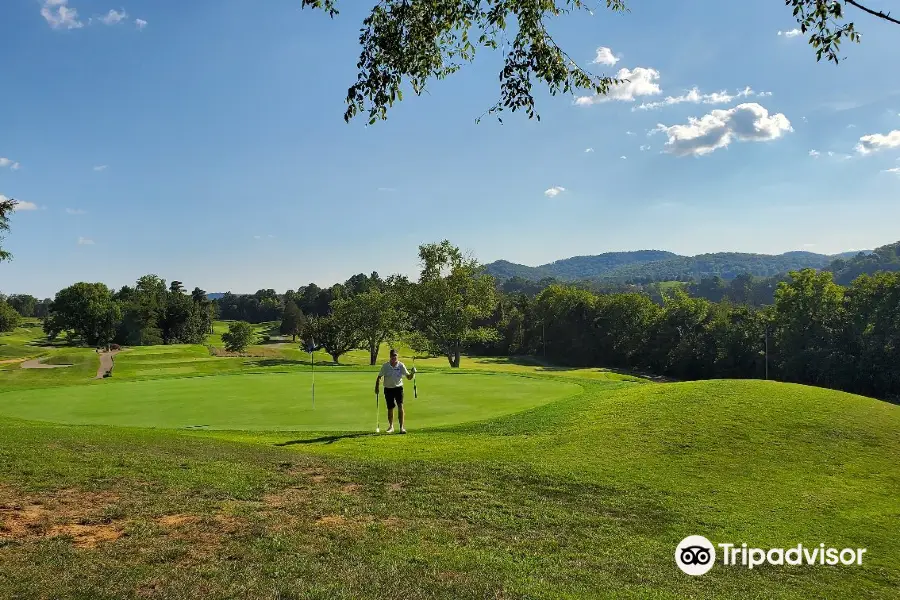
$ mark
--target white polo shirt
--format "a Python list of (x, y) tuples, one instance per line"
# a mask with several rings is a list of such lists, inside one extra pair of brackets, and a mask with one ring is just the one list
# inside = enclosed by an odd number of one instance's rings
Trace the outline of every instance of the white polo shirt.
[(384, 387), (387, 388), (403, 387), (403, 377), (409, 375), (410, 373), (404, 364), (398, 360), (396, 366), (392, 366), (389, 361), (383, 365), (380, 371), (380, 376), (384, 378)]

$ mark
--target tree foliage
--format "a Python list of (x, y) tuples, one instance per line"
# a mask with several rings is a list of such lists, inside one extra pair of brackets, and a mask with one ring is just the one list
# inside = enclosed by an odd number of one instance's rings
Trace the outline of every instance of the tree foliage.
[(6, 302), (0, 301), (0, 333), (13, 331), (19, 324), (21, 320), (21, 315), (17, 312), (13, 306)]
[(44, 321), (43, 328), (48, 337), (54, 339), (64, 332), (70, 339), (92, 346), (101, 346), (111, 343), (114, 339), (122, 318), (122, 313), (119, 303), (114, 300), (112, 292), (105, 284), (80, 282), (66, 288), (57, 293), (51, 305), (49, 317)]
[(26, 294), (12, 294), (5, 301), (16, 310), (22, 317), (35, 317), (38, 304), (38, 300), (33, 296)]
[(461, 353), (470, 344), (487, 341), (496, 338), (495, 328), (477, 325), (476, 321), (490, 316), (495, 306), (495, 286), (493, 278), (483, 273), (479, 264), (473, 259), (464, 257), (461, 251), (445, 239), (440, 244), (426, 244), (419, 247), (421, 270), (419, 281), (409, 289), (405, 299), (405, 303), (413, 325), (427, 342), (432, 353), (439, 353), (447, 357), (451, 367), (459, 367)]
[(245, 321), (234, 321), (229, 324), (229, 330), (221, 335), (227, 351), (232, 352), (242, 352), (249, 346), (255, 342), (255, 334), (252, 325)]
[(282, 335), (291, 335), (292, 341), (296, 341), (296, 337), (302, 334), (305, 322), (303, 314), (297, 305), (293, 300), (289, 300), (285, 304), (282, 316), (282, 321), (279, 330)]
[[(533, 87), (535, 80), (544, 85), (552, 95), (583, 90), (603, 96), (621, 80), (591, 73), (578, 65), (554, 40), (547, 26), (554, 17), (571, 13), (593, 14), (594, 3), (586, 0), (379, 0), (364, 20), (359, 39), (361, 49), (357, 65), (357, 78), (347, 91), (344, 119), (348, 122), (359, 113), (367, 113), (369, 125), (387, 118), (387, 109), (403, 99), (403, 84), (409, 84), (415, 94), (422, 95), (429, 81), (444, 79), (472, 61), (479, 49), (500, 50), (506, 54), (500, 74), (500, 98), (486, 113), (491, 114), (521, 110), (531, 118), (541, 119), (535, 110)], [(840, 59), (838, 52), (843, 39), (859, 42), (860, 36), (853, 22), (846, 21), (845, 6), (887, 21), (900, 23), (888, 14), (872, 9), (855, 0), (785, 0), (820, 61), (824, 57), (837, 64)], [(338, 0), (301, 0), (301, 6), (326, 11), (333, 19), (338, 13)], [(626, 0), (605, 0), (606, 8), (615, 13), (627, 12)]]
[(360, 343), (360, 329), (355, 315), (349, 306), (336, 300), (334, 313), (326, 316), (308, 318), (304, 335), (306, 344), (312, 343), (313, 347), (325, 349), (332, 358), (335, 363), (339, 363), (340, 356), (358, 347)]
[[(16, 200), (7, 198), (0, 196), (0, 242), (1, 244), (4, 238), (2, 234), (10, 230), (9, 221), (9, 217), (14, 210), (17, 204)], [(3, 250), (2, 245), (0, 245), (0, 262), (11, 259), (12, 255), (8, 252)]]
[(372, 289), (334, 303), (334, 318), (349, 320), (357, 327), (359, 342), (370, 354), (370, 365), (376, 365), (381, 344), (387, 340), (400, 334), (404, 320), (402, 312), (399, 290), (389, 289), (384, 292), (378, 289)]

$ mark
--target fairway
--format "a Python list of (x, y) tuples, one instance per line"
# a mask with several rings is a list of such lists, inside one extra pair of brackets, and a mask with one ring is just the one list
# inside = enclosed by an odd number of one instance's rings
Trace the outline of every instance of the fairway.
[[(338, 372), (324, 371), (315, 375), (315, 408), (312, 402), (312, 376), (309, 372), (231, 375), (121, 382), (104, 381), (96, 384), (0, 393), (0, 414), (23, 419), (71, 424), (96, 424), (174, 429), (192, 428), (236, 430), (301, 431), (369, 431), (375, 428), (374, 372)], [(419, 397), (415, 399), (411, 382), (405, 384), (406, 423), (411, 430), (487, 419), (532, 408), (576, 394), (583, 388), (571, 383), (501, 374), (433, 373), (418, 380)], [(382, 393), (379, 403), (381, 425), (386, 425), (386, 408)]]

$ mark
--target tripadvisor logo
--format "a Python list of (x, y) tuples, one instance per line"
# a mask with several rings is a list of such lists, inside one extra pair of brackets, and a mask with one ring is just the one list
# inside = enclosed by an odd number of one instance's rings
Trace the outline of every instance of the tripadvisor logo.
[(716, 546), (720, 549), (721, 563), (726, 566), (752, 568), (765, 564), (774, 565), (861, 565), (866, 548), (846, 548), (842, 549), (826, 548), (824, 543), (811, 547), (806, 547), (802, 544), (787, 549), (779, 548), (764, 549), (748, 547), (746, 543), (739, 545), (731, 543), (720, 543), (714, 546), (707, 538), (697, 535), (691, 535), (682, 540), (678, 545), (675, 552), (675, 562), (684, 573), (694, 576), (706, 574), (716, 562)]

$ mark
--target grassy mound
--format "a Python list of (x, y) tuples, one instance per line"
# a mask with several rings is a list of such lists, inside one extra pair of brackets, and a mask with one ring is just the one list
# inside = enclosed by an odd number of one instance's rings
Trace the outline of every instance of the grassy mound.
[[(659, 385), (583, 380), (581, 394), (486, 422), (425, 430), (409, 436), (164, 431), (108, 427), (77, 427), (0, 419), (0, 588), (14, 597), (38, 597), (51, 591), (55, 597), (430, 598), (772, 598), (845, 597), (894, 598), (900, 582), (900, 550), (893, 539), (900, 508), (900, 407), (848, 394), (794, 385), (752, 381), (718, 381)], [(864, 564), (850, 567), (763, 567), (749, 571), (718, 566), (702, 577), (690, 577), (678, 571), (672, 558), (678, 541), (691, 534), (758, 547), (830, 545), (869, 548)]]

